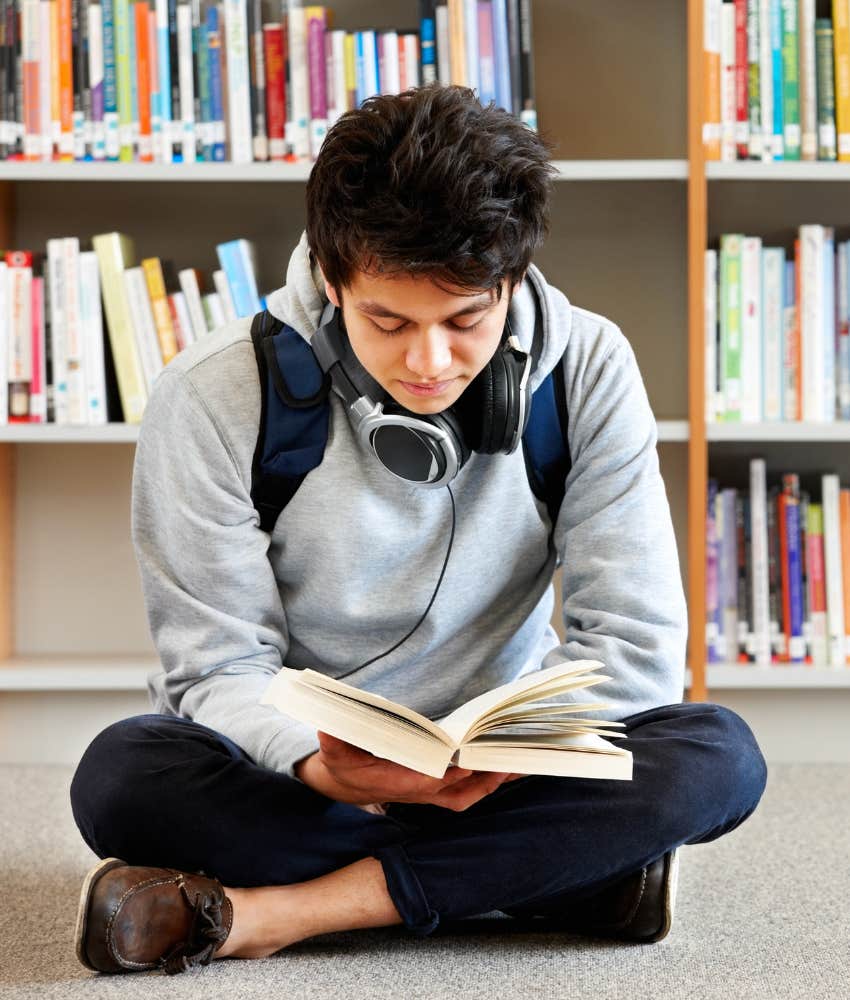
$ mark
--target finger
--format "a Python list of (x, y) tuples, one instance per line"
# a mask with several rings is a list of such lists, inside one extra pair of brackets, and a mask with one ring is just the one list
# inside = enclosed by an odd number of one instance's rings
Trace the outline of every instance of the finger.
[(343, 761), (353, 766), (370, 763), (376, 759), (372, 754), (354, 745), (323, 732), (318, 732), (318, 738), (322, 753), (329, 759)]

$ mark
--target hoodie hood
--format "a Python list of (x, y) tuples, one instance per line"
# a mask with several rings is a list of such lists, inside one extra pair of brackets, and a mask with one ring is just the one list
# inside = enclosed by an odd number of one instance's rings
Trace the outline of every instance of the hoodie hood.
[[(530, 378), (532, 392), (545, 378), (564, 354), (571, 330), (572, 309), (566, 296), (559, 290), (548, 284), (539, 268), (531, 263), (524, 280), (514, 294), (509, 310), (512, 329), (524, 351), (530, 351), (534, 332), (536, 303), (540, 304), (543, 333), (543, 340), (540, 358)], [(266, 296), (266, 307), (273, 316), (297, 330), (308, 342), (319, 326), (328, 301), (318, 263), (311, 264), (306, 230), (290, 257), (286, 277), (286, 285)]]

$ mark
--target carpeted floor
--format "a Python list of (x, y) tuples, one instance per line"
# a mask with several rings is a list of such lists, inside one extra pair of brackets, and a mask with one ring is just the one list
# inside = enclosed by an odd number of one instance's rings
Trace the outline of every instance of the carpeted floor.
[(850, 768), (846, 765), (772, 765), (766, 793), (756, 813), (736, 831), (710, 844), (682, 848), (677, 910), (671, 935), (656, 945), (627, 945), (552, 933), (515, 933), (477, 930), (419, 940), (398, 929), (338, 934), (312, 939), (265, 960), (220, 960), (196, 973), (167, 977), (154, 973), (102, 977), (79, 966), (73, 951), (73, 925), (82, 878), (95, 859), (75, 829), (68, 799), (71, 768), (3, 765), (0, 776), (0, 999), (62, 1000), (77, 998), (186, 998), (352, 1000), (359, 998), (512, 998), (516, 996), (563, 999), (599, 997), (603, 1000), (844, 1000), (850, 999)]

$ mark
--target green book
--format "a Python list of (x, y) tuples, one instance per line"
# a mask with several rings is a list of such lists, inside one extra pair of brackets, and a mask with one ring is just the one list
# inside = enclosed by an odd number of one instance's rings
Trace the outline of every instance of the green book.
[(819, 160), (833, 161), (837, 159), (835, 108), (833, 33), (831, 20), (827, 18), (817, 18), (815, 22), (816, 76), (818, 138), (817, 147)]
[(741, 370), (742, 339), (741, 264), (743, 234), (723, 234), (720, 241), (720, 338), (722, 390), (725, 403), (724, 412), (718, 416), (724, 422), (741, 422)]
[(783, 110), (784, 132), (784, 159), (789, 160), (801, 160), (799, 55), (798, 51), (799, 41), (798, 0), (782, 0), (781, 14), (782, 20)]
[(747, 64), (749, 143), (749, 158), (758, 160), (762, 159), (763, 138), (761, 120), (760, 61), (760, 17), (759, 0), (747, 0)]

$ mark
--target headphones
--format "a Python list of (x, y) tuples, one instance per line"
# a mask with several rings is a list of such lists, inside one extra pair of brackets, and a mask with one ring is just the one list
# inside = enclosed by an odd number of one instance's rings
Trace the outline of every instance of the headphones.
[(320, 365), (345, 404), (354, 429), (362, 445), (373, 452), (387, 470), (401, 480), (429, 487), (441, 487), (450, 483), (474, 452), (490, 454), (514, 452), (521, 440), (530, 414), (531, 395), (528, 386), (532, 364), (531, 356), (522, 350), (508, 319), (497, 351), (452, 407), (437, 414), (416, 414), (393, 402), (359, 362), (349, 342), (340, 309), (328, 301), (318, 329), (309, 342)]

